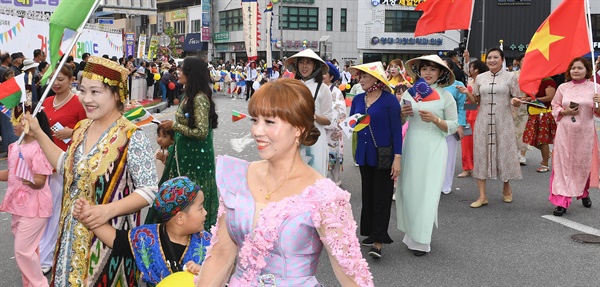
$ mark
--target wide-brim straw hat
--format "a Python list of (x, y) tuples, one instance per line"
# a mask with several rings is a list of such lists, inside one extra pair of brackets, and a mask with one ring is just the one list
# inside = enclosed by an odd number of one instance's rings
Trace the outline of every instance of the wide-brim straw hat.
[(303, 58), (308, 58), (313, 59), (319, 62), (322, 73), (320, 74), (326, 74), (329, 70), (329, 66), (311, 49), (306, 49), (297, 53), (285, 60), (285, 65), (287, 69), (296, 72), (298, 59)]
[(417, 78), (421, 78), (419, 68), (421, 61), (429, 61), (437, 64), (442, 67), (442, 73), (438, 80), (438, 86), (445, 87), (451, 85), (455, 80), (455, 76), (452, 71), (447, 65), (445, 61), (441, 59), (438, 55), (428, 55), (412, 59), (406, 62), (406, 70), (409, 76), (416, 80)]
[(365, 73), (369, 74), (377, 79), (387, 87), (390, 91), (394, 91), (387, 79), (387, 76), (381, 62), (377, 61), (378, 62), (374, 62), (353, 66), (348, 68), (349, 72), (356, 76), (359, 71)]

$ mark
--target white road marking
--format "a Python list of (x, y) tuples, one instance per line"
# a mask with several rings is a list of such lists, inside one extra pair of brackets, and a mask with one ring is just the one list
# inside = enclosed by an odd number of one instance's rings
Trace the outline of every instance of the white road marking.
[(580, 223), (576, 222), (560, 217), (559, 217), (552, 215), (545, 215), (541, 217), (557, 223), (578, 231), (593, 235), (600, 236), (600, 230), (584, 225)]
[(231, 139), (231, 141), (230, 142), (233, 150), (239, 153), (244, 150), (245, 147), (250, 144), (254, 142), (254, 140), (249, 132), (248, 134), (241, 138), (235, 139)]

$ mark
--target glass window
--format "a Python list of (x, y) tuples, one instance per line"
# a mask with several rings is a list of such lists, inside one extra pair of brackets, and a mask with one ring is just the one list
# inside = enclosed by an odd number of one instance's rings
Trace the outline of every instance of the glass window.
[(333, 8), (327, 8), (326, 30), (328, 31), (332, 31), (333, 30), (332, 25), (333, 27)]
[(318, 8), (300, 7), (281, 7), (281, 25), (280, 29), (289, 30), (318, 30)]
[(385, 32), (415, 32), (416, 24), (420, 17), (423, 11), (392, 10), (386, 10), (385, 15)]
[(185, 26), (185, 20), (181, 20), (183, 21), (179, 21), (173, 22), (173, 27), (175, 30), (175, 34), (184, 34), (186, 33)]
[(199, 32), (201, 31), (201, 20), (192, 20), (191, 23), (191, 29), (190, 33)]
[(347, 28), (347, 9), (342, 8), (341, 10), (340, 17), (340, 31), (345, 32)]
[(223, 11), (219, 12), (219, 24), (220, 32), (233, 31), (239, 31), (243, 30), (242, 9), (235, 9), (233, 10)]

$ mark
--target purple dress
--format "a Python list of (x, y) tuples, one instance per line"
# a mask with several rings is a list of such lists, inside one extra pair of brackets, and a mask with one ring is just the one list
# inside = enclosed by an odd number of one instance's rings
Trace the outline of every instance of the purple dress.
[[(349, 192), (339, 189), (330, 179), (321, 179), (305, 189), (301, 194), (287, 197), (277, 202), (263, 204), (264, 208), (259, 213), (255, 211), (261, 204), (255, 202), (246, 180), (249, 162), (239, 159), (220, 155), (217, 160), (216, 177), (220, 198), (219, 219), (211, 234), (216, 235), (219, 229), (222, 216), (226, 216), (225, 224), (229, 235), (238, 248), (235, 269), (229, 281), (229, 286), (315, 286), (320, 285), (315, 277), (321, 252), (325, 246), (332, 260), (332, 266), (338, 275), (338, 280), (344, 285), (354, 282), (360, 286), (373, 286), (372, 276), (366, 262), (361, 253), (356, 233), (356, 223), (352, 216)], [(207, 259), (210, 255), (210, 251), (220, 240), (214, 235)]]

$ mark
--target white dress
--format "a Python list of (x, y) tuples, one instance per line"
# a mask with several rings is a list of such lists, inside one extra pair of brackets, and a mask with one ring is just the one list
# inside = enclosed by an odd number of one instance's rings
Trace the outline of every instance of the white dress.
[[(326, 135), (325, 127), (315, 122), (315, 125), (319, 130), (321, 134), (318, 140), (314, 145), (309, 147), (303, 145), (301, 149), (301, 154), (305, 162), (325, 177), (327, 176), (328, 156), (329, 156), (328, 149), (328, 141)], [(332, 122), (334, 121), (333, 114), (333, 106), (331, 93), (327, 85), (321, 83), (317, 97), (315, 100), (315, 114), (326, 117)], [(314, 97), (318, 84), (313, 78), (304, 82)]]

